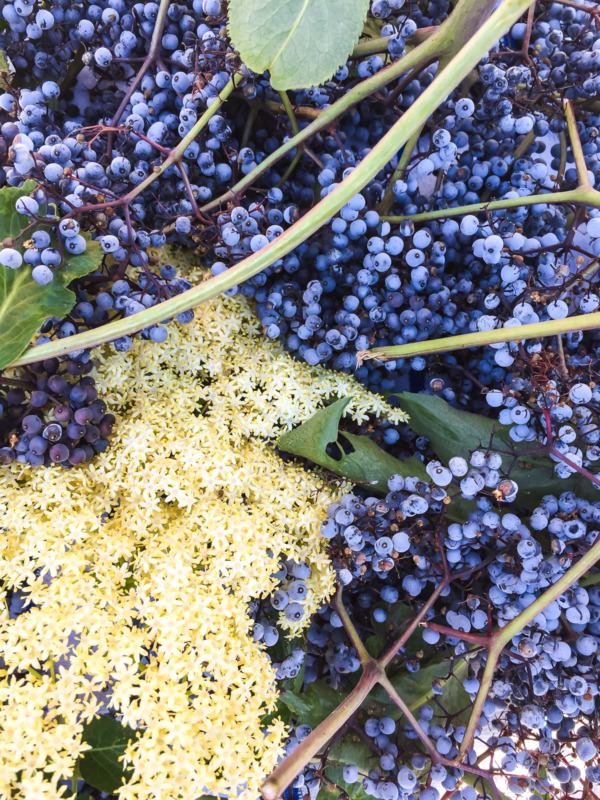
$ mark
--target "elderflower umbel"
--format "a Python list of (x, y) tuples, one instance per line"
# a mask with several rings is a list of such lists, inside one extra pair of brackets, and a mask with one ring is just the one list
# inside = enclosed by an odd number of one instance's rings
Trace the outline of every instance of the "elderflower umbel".
[(161, 346), (137, 339), (128, 354), (99, 350), (98, 393), (119, 416), (110, 449), (83, 467), (36, 469), (17, 464), (4, 471), (0, 494), (0, 582), (26, 604), (22, 614), (10, 614), (5, 595), (0, 608), (0, 732), (0, 798), (15, 800), (62, 797), (78, 756), (84, 751), (82, 728), (96, 713), (110, 713), (142, 734), (126, 748), (131, 777), (119, 791), (120, 799), (189, 797), (221, 793), (255, 797), (261, 780), (280, 759), (286, 726), (278, 719), (264, 729), (260, 718), (274, 708), (277, 690), (269, 658), (251, 636), (250, 600), (267, 596), (277, 585), (273, 575), (282, 557), (305, 561), (312, 567), (304, 622), (294, 624), (282, 618), (281, 627), (294, 634), (332, 591), (334, 578), (318, 528), (333, 494), (316, 473), (280, 460), (273, 449), (278, 436), (338, 397), (353, 395), (350, 414), (360, 422), (370, 415), (404, 418), (347, 376), (300, 364), (262, 336), (249, 304), (241, 297), (218, 299), (198, 309), (195, 321), (184, 328), (172, 324), (167, 342)]

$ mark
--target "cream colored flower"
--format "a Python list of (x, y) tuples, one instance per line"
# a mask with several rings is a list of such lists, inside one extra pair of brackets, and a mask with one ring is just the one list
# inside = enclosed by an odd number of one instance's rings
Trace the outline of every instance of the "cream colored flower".
[[(293, 635), (333, 589), (334, 578), (318, 528), (338, 487), (320, 489), (321, 476), (278, 458), (274, 448), (278, 436), (336, 398), (353, 395), (350, 413), (357, 421), (376, 414), (399, 420), (403, 417), (347, 376), (300, 364), (263, 337), (248, 301), (238, 298), (220, 298), (197, 310), (195, 321), (186, 327), (172, 325), (165, 346), (136, 339), (129, 354), (100, 351), (97, 384), (100, 395), (119, 417), (110, 449), (83, 468), (32, 469), (18, 465), (4, 470), (0, 493), (0, 586), (0, 648), (4, 661), (0, 679), (0, 800), (58, 799), (82, 749), (82, 725), (99, 710), (109, 710), (142, 734), (125, 751), (133, 773), (119, 795), (124, 800), (191, 798), (206, 794), (242, 792), (242, 797), (255, 798), (261, 779), (281, 757), (285, 726), (277, 719), (264, 731), (260, 718), (273, 708), (278, 693), (268, 656), (252, 638), (248, 602), (268, 595), (276, 585), (272, 576), (281, 558), (305, 561), (312, 567), (304, 622), (294, 625), (285, 619), (280, 625)], [(34, 605), (13, 620), (9, 618), (6, 593), (21, 590)]]

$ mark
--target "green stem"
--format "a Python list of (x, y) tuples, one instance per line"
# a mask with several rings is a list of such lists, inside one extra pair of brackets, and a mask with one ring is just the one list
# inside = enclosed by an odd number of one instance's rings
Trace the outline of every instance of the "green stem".
[[(322, 110), (317, 110), (317, 115), (314, 121), (301, 130), (260, 163), (253, 171), (239, 181), (228, 191), (201, 207), (201, 210), (207, 212), (226, 204), (237, 197), (277, 162), (300, 144), (332, 124), (349, 109), (402, 75), (419, 67), (438, 56), (440, 51), (439, 42), (441, 38), (441, 27), (425, 41), (397, 61), (365, 80), (345, 94), (330, 106)], [(449, 23), (451, 16), (444, 24)]]
[(250, 104), (249, 110), (242, 136), (240, 144), (240, 149), (246, 146), (251, 134), (254, 122), (256, 118), (258, 111), (258, 107), (254, 104)]
[(563, 180), (566, 167), (567, 151), (567, 139), (564, 131), (559, 131), (558, 138), (559, 136), (560, 149), (559, 166), (556, 178), (555, 185), (560, 186)]
[(404, 175), (411, 157), (424, 128), (420, 127), (413, 135), (406, 144), (399, 159), (398, 164), (389, 182), (384, 195), (379, 205), (378, 211), (380, 215), (386, 215), (389, 211), (393, 201), (393, 187), (395, 182), (401, 179)]
[[(293, 133), (297, 136), (300, 132), (297, 120), (292, 106), (286, 91), (278, 92), (282, 100), (283, 107), (288, 117)], [(277, 187), (282, 187), (293, 173), (304, 151), (302, 143), (298, 148), (292, 160), (281, 179), (278, 182)]]
[[(359, 165), (329, 194), (287, 230), (265, 247), (224, 272), (181, 294), (135, 315), (112, 322), (102, 327), (27, 350), (12, 366), (32, 363), (78, 350), (92, 347), (119, 337), (133, 333), (191, 308), (250, 278), (286, 255), (315, 232), (370, 181), (410, 138), (437, 108), (441, 98), (447, 97), (489, 49), (521, 15), (534, 0), (505, 0), (471, 38), (454, 58), (449, 66), (437, 75), (421, 95), (371, 150)], [(173, 161), (179, 157), (189, 142), (182, 141), (173, 152)], [(460, 0), (458, 7), (468, 10), (471, 4), (468, 0)], [(438, 39), (435, 34), (424, 46)], [(201, 119), (218, 104), (214, 103)]]
[[(376, 54), (388, 52), (388, 42), (391, 36), (385, 36), (366, 40), (355, 45), (350, 58), (357, 59)], [(419, 28), (412, 37), (407, 42), (407, 51), (409, 51), (419, 44), (430, 38), (439, 28), (439, 26)]]
[(456, 763), (460, 763), (470, 747), (474, 737), (479, 720), (493, 677), (497, 662), (504, 647), (557, 598), (566, 591), (580, 578), (600, 560), (600, 541), (597, 541), (586, 554), (559, 579), (527, 608), (492, 636), (492, 640), (488, 652), (487, 661), (480, 687), (471, 714)]
[(514, 198), (506, 198), (487, 202), (483, 202), (422, 212), (410, 215), (383, 216), (382, 220), (392, 223), (399, 223), (407, 218), (415, 222), (446, 218), (468, 214), (474, 214), (499, 210), (533, 205), (541, 203), (554, 204), (564, 203), (583, 204), (600, 207), (600, 192), (594, 189), (585, 187), (580, 187), (569, 191), (543, 193)]
[(340, 584), (331, 605), (340, 618), (351, 643), (355, 648), (362, 666), (365, 667), (367, 663), (373, 661), (357, 631), (353, 624), (347, 611), (342, 602), (342, 596), (343, 590)]
[(261, 792), (265, 800), (276, 800), (295, 778), (302, 768), (306, 764), (323, 748), (341, 726), (357, 711), (372, 689), (381, 677), (382, 672), (372, 661), (364, 670), (355, 688), (330, 715), (311, 732), (290, 755), (279, 764), (262, 786)]
[(527, 133), (516, 148), (513, 154), (513, 163), (524, 155), (535, 140), (536, 136), (533, 129)]
[(501, 328), (488, 331), (465, 334), (409, 344), (377, 348), (357, 352), (358, 365), (369, 359), (384, 361), (393, 360), (421, 355), (436, 354), (497, 343), (519, 342), (526, 339), (551, 336), (582, 330), (600, 329), (600, 311), (584, 315), (578, 315), (562, 319), (545, 321), (507, 328)]
[(564, 106), (568, 131), (577, 171), (579, 185), (587, 189), (592, 188), (589, 177), (584, 155), (581, 144), (578, 131), (572, 102), (569, 100), (564, 100)]
[(387, 52), (387, 47), (390, 36), (372, 38), (359, 43), (355, 45), (350, 58), (357, 59), (376, 54)]
[(297, 120), (292, 106), (288, 95), (286, 91), (280, 91), (279, 94), (282, 100), (282, 103), (288, 117), (293, 132), (296, 136), (299, 132), (299, 128)]
[(29, 673), (37, 680), (42, 681), (43, 679), (42, 675), (36, 670), (32, 667), (31, 666), (27, 666), (26, 668)]

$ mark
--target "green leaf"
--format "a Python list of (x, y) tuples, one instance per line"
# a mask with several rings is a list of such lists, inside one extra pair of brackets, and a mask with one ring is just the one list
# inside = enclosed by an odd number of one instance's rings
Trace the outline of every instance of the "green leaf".
[(369, 17), (365, 22), (362, 32), (362, 37), (369, 39), (382, 37), (382, 33), (381, 33), (385, 20), (381, 18), (377, 18)]
[[(368, 800), (371, 796), (366, 793), (362, 786), (362, 777), (356, 784), (347, 784), (343, 779), (343, 767), (327, 766), (324, 771), (324, 777), (333, 783), (324, 781), (317, 795), (317, 800), (337, 800), (340, 796), (340, 792), (337, 787), (341, 788), (351, 800)], [(377, 759), (373, 757), (373, 762), (370, 767), (377, 767)], [(344, 763), (356, 763), (349, 760)]]
[(593, 585), (597, 585), (600, 581), (600, 571), (593, 569), (585, 574), (579, 581), (579, 585), (585, 587)]
[[(0, 50), (0, 89), (7, 91), (10, 86), (9, 80), (12, 70), (6, 54), (3, 50)], [(0, 22), (0, 31), (4, 30), (9, 26), (5, 19)]]
[[(26, 264), (15, 270), (0, 265), (0, 369), (10, 364), (24, 351), (39, 328), (49, 316), (62, 317), (72, 309), (76, 301), (75, 294), (66, 287), (74, 279), (90, 273), (100, 265), (103, 255), (99, 244), (87, 237), (87, 250), (81, 255), (67, 257), (64, 264), (55, 271), (53, 281), (46, 286), (41, 286), (32, 279), (30, 266)], [(28, 180), (21, 188), (5, 187), (0, 190), (0, 241), (7, 237), (16, 238), (27, 224), (28, 218), (15, 212), (15, 202), (19, 197), (30, 194), (37, 184)], [(23, 253), (22, 243), (17, 243), (16, 248)]]
[[(521, 452), (531, 449), (531, 443), (513, 443), (506, 429), (494, 420), (452, 407), (439, 397), (421, 394), (403, 393), (397, 395), (399, 406), (410, 415), (408, 423), (415, 432), (428, 438), (435, 453), (442, 462), (448, 463), (450, 457), (459, 456), (468, 459), (471, 452), (477, 449), (511, 451), (517, 456)], [(542, 498), (558, 480), (553, 471), (554, 464), (545, 453), (537, 455), (521, 455), (509, 475), (519, 486), (517, 502), (526, 508), (531, 509), (538, 505)], [(590, 500), (597, 500), (599, 496), (598, 490), (583, 476), (576, 474), (560, 482), (561, 491), (576, 491), (578, 495)], [(513, 461), (513, 454), (503, 456), (503, 470), (508, 471)]]
[[(340, 399), (315, 413), (311, 418), (279, 439), (278, 445), (281, 450), (306, 458), (324, 468), (355, 483), (370, 484), (370, 491), (383, 494), (388, 492), (387, 482), (392, 475), (399, 474), (404, 477), (415, 476), (427, 482), (431, 481), (420, 459), (412, 457), (400, 461), (381, 449), (367, 435), (357, 435), (339, 431), (339, 422), (352, 397)], [(457, 498), (447, 506), (446, 515), (455, 521), (464, 521), (475, 504)], [(334, 450), (340, 459), (334, 458), (326, 452), (329, 445), (335, 445)]]
[(113, 793), (121, 786), (127, 776), (127, 772), (119, 759), (124, 753), (128, 743), (139, 735), (139, 731), (123, 725), (112, 717), (108, 715), (102, 715), (94, 718), (84, 726), (83, 741), (92, 747), (79, 758), (78, 767), (82, 778), (93, 787), (107, 793)]
[[(407, 703), (411, 711), (417, 712), (421, 705), (430, 703), (435, 705), (436, 698), (448, 713), (455, 714), (469, 709), (471, 702), (469, 696), (461, 685), (468, 672), (468, 664), (464, 659), (455, 665), (451, 675), (446, 679), (451, 670), (451, 662), (443, 657), (436, 656), (428, 665), (424, 665), (415, 673), (408, 672), (403, 666), (395, 676), (389, 668), (388, 675), (397, 692)], [(387, 714), (396, 720), (402, 716), (400, 709), (390, 698), (383, 687), (377, 685), (369, 697), (384, 707)], [(442, 682), (442, 694), (435, 695), (431, 687), (433, 681)]]
[(272, 87), (279, 90), (304, 88), (321, 84), (331, 78), (349, 56), (363, 29), (370, 0), (229, 0), (229, 32), (233, 43), (247, 66), (259, 74), (269, 69)]
[[(414, 458), (400, 461), (382, 450), (367, 436), (339, 432), (339, 422), (352, 397), (340, 399), (325, 408), (321, 409), (303, 424), (282, 436), (278, 443), (281, 450), (306, 458), (338, 475), (357, 483), (371, 484), (374, 491), (388, 493), (387, 482), (390, 476), (394, 474), (417, 476), (426, 480), (430, 480), (421, 461)], [(326, 453), (328, 445), (335, 445), (334, 449), (339, 459), (334, 458)]]
[(345, 698), (345, 694), (335, 690), (322, 681), (315, 681), (307, 686), (306, 690), (297, 695), (288, 689), (281, 696), (280, 701), (289, 708), (295, 718), (299, 719), (303, 724), (307, 724), (314, 728), (324, 720)]

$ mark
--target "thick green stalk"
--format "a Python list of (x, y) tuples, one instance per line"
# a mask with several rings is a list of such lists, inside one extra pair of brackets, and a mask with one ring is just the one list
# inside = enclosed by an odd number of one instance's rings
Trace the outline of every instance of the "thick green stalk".
[(340, 727), (358, 710), (372, 689), (383, 674), (374, 662), (370, 662), (363, 672), (355, 688), (329, 716), (303, 740), (293, 753), (293, 758), (287, 758), (276, 768), (263, 785), (261, 791), (265, 800), (276, 800), (295, 778), (302, 766), (309, 762), (329, 741)]
[(357, 352), (357, 358), (359, 365), (367, 360), (374, 359), (385, 361), (417, 356), (436, 354), (497, 343), (522, 341), (526, 339), (551, 336), (581, 330), (588, 330), (600, 328), (600, 311), (584, 315), (579, 315), (556, 320), (551, 320), (512, 327), (500, 328), (489, 331), (465, 334), (403, 345), (376, 348)]
[(494, 634), (488, 651), (487, 660), (479, 691), (475, 700), (460, 750), (456, 760), (457, 765), (462, 760), (471, 745), (489, 689), (499, 657), (504, 647), (530, 623), (539, 614), (568, 589), (600, 560), (600, 541), (597, 541), (587, 553), (558, 580), (528, 607), (501, 629)]
[(415, 222), (449, 218), (451, 217), (533, 205), (544, 203), (550, 204), (569, 203), (580, 205), (589, 205), (600, 208), (600, 192), (592, 188), (580, 187), (569, 191), (534, 194), (516, 198), (508, 198), (434, 210), (408, 215), (383, 216), (382, 220), (392, 223), (398, 223), (404, 220), (409, 219)]
[[(441, 27), (426, 40), (398, 60), (356, 86), (328, 107), (318, 111), (315, 120), (286, 142), (266, 158), (250, 173), (237, 182), (230, 190), (201, 207), (201, 211), (210, 211), (234, 200), (259, 177), (276, 164), (279, 160), (305, 141), (319, 132), (330, 127), (341, 116), (348, 110), (389, 83), (409, 72), (437, 58), (440, 52)], [(444, 24), (449, 24), (452, 16)]]
[[(505, 0), (430, 85), (352, 172), (330, 193), (291, 227), (268, 245), (228, 270), (177, 296), (137, 314), (84, 333), (29, 349), (13, 365), (26, 364), (88, 348), (138, 331), (191, 308), (250, 278), (283, 257), (316, 231), (371, 180), (439, 106), (441, 100), (449, 94), (478, 62), (482, 56), (526, 10), (534, 0)], [(468, 9), (473, 4), (462, 0), (457, 8)], [(183, 141), (175, 151), (180, 151)]]

